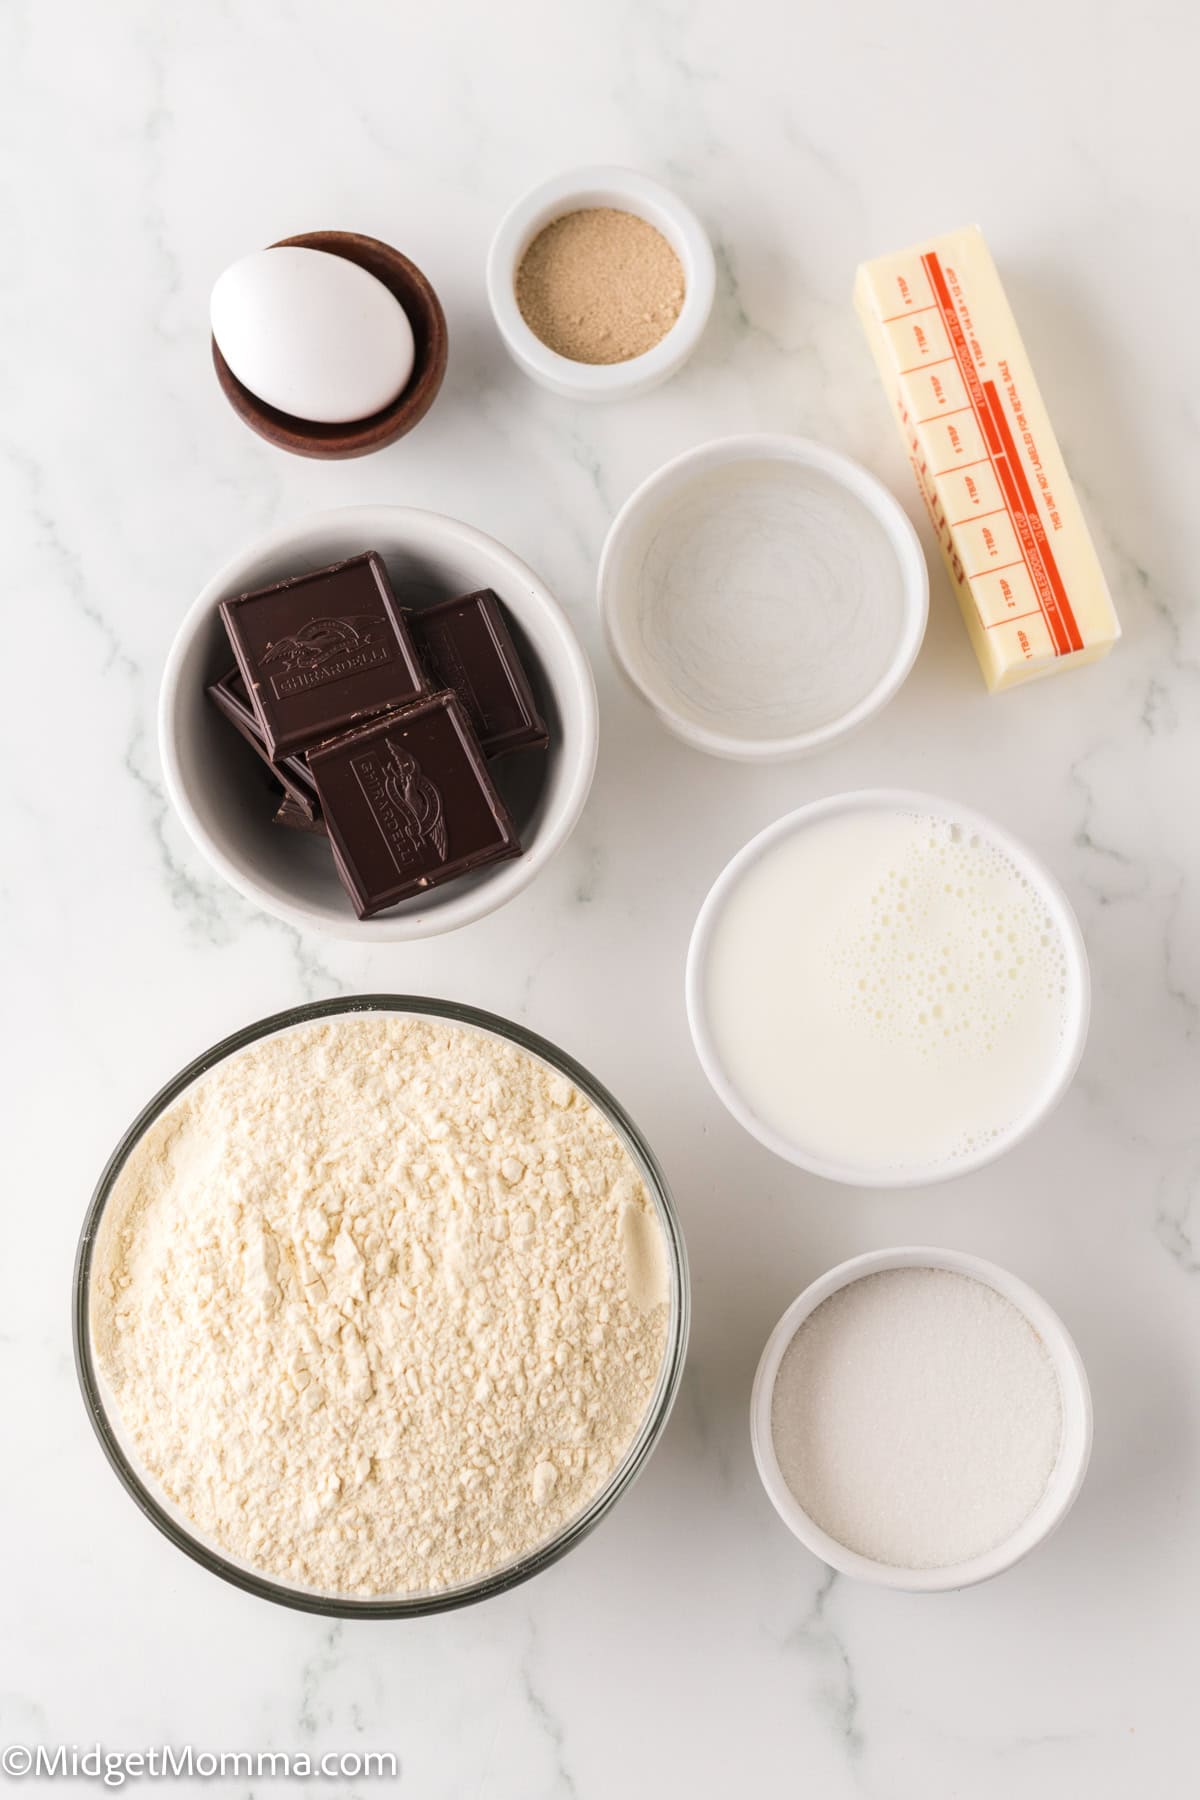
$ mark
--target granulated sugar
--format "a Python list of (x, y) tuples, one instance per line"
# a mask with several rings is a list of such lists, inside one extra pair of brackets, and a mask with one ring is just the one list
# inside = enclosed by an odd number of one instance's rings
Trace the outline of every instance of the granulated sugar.
[(1061, 1398), (1051, 1356), (1023, 1313), (988, 1285), (951, 1271), (914, 1267), (871, 1274), (834, 1293), (803, 1322), (783, 1356), (772, 1395), (772, 1435), (781, 1472), (799, 1504), (836, 1542), (878, 1562), (906, 1569), (940, 1569), (976, 1557), (1008, 1539), (1037, 1506), (1056, 1462), (1062, 1430)]
[(119, 1422), (146, 1472), (194, 1528), (227, 1553), (273, 1577), (328, 1592), (368, 1595), (445, 1588), (485, 1574), (548, 1540), (604, 1487), (642, 1423), (661, 1369), (669, 1314), (669, 1277), (664, 1234), (634, 1163), (608, 1122), (563, 1075), (503, 1039), (433, 1019), (375, 1014), (318, 1021), (261, 1041), (214, 1067), (157, 1120), (126, 1164), (103, 1218), (91, 1298), (94, 1351)]
[(680, 259), (661, 232), (636, 214), (609, 207), (579, 209), (555, 219), (536, 236), (523, 255), (516, 275), (515, 296), (522, 316), (536, 336), (554, 352), (581, 363), (598, 365), (619, 363), (645, 353), (658, 343), (676, 322), (684, 301), (685, 283)]

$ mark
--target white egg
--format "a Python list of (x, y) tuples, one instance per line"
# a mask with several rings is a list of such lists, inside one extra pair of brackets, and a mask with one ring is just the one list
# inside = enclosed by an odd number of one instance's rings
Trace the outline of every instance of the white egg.
[(388, 289), (366, 270), (340, 256), (298, 246), (278, 246), (248, 255), (226, 269), (215, 283), (211, 299), (211, 326), (217, 345), (236, 378), (260, 400), (292, 416), (312, 423), (346, 423), (366, 418), (394, 401), (409, 381), (414, 363), (414, 337), (406, 312)]

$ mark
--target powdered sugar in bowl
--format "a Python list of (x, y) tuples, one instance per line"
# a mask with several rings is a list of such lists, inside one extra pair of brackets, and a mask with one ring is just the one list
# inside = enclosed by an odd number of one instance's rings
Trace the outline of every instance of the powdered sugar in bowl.
[(919, 1246), (867, 1253), (840, 1265), (813, 1282), (784, 1313), (767, 1342), (756, 1373), (751, 1406), (751, 1440), (760, 1478), (779, 1517), (807, 1548), (838, 1572), (878, 1585), (916, 1592), (948, 1591), (981, 1583), (1015, 1565), (1056, 1530), (1080, 1492), (1090, 1455), (1093, 1416), (1087, 1378), (1078, 1351), (1060, 1318), (1032, 1288), (1002, 1268), (966, 1253)]
[(498, 1593), (546, 1567), (590, 1530), (629, 1486), (659, 1437), (678, 1387), (688, 1327), (685, 1253), (670, 1200), (652, 1155), (614, 1100), (564, 1053), (503, 1020), (444, 1002), (371, 995), (308, 1005), (249, 1026), (184, 1069), (143, 1111), (110, 1159), (88, 1213), (77, 1258), (74, 1324), (77, 1368), (93, 1426), (117, 1475), (160, 1531), (203, 1566), (265, 1599), (336, 1616), (396, 1617), (448, 1609)]

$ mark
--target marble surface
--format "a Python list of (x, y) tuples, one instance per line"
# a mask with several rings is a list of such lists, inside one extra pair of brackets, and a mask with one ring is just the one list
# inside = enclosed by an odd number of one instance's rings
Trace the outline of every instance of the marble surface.
[[(1195, 1135), (1200, 999), (1200, 636), (1192, 600), (1199, 549), (1193, 68), (1200, 39), (1185, 0), (1129, 8), (1027, 0), (918, 18), (875, 0), (813, 11), (773, 0), (399, 7), (372, 0), (204, 6), (14, 0), (0, 14), (5, 241), (0, 284), (0, 504), (7, 607), (4, 787), (7, 1159), (0, 1337), (4, 1416), (0, 1737), (7, 1741), (397, 1751), (399, 1782), (317, 1784), (321, 1791), (517, 1799), (787, 1792), (923, 1800), (1190, 1793), (1200, 1571), (1200, 1154)], [(679, 1200), (694, 1270), (694, 1341), (678, 1411), (641, 1482), (596, 1535), (545, 1577), (482, 1609), (410, 1625), (331, 1625), (261, 1605), (188, 1564), (147, 1526), (110, 1474), (86, 1425), (71, 1366), (67, 1305), (74, 1240), (98, 1167), (140, 1103), (188, 1057), (244, 1021), (300, 999), (363, 989), (415, 990), (472, 1001), (527, 1021), (580, 1056), (622, 1097), (660, 1152)], [(992, 701), (985, 695), (940, 569), (926, 649), (899, 700), (857, 739), (806, 764), (757, 773), (686, 752), (618, 684), (595, 627), (594, 567), (612, 511), (657, 463), (711, 435), (762, 428), (813, 434), (861, 458), (917, 508), (848, 296), (855, 261), (974, 217), (988, 230), (1113, 583), (1127, 638), (1105, 665)], [(544, 573), (594, 654), (604, 737), (594, 795), (572, 843), (532, 889), (500, 915), (447, 940), (371, 952), (299, 935), (246, 907), (199, 860), (165, 803), (152, 723), (160, 667), (182, 609), (218, 564), (265, 527), (331, 504), (388, 500), (432, 506), (491, 530)], [(693, 1060), (680, 997), (686, 933), (710, 879), (748, 834), (808, 797), (883, 780), (947, 791), (1018, 829), (1059, 874), (1078, 908), (1094, 962), (1095, 1026), (1078, 1080), (1058, 1114), (997, 1167), (942, 1187), (888, 1196), (832, 1187), (773, 1160), (722, 1113)], [(748, 1447), (747, 1398), (758, 1350), (784, 1304), (823, 1267), (870, 1246), (941, 1242), (1001, 1260), (1042, 1290), (1074, 1330), (1094, 1383), (1097, 1447), (1083, 1497), (1055, 1541), (991, 1587), (931, 1600), (836, 1581), (785, 1533), (758, 1487)], [(414, 255), (444, 296), (453, 348), (443, 397), (413, 437), (364, 463), (308, 465), (254, 440), (225, 407), (207, 362), (206, 294), (224, 264), (274, 237), (327, 224), (377, 233)], [(525, 187), (562, 166), (619, 159), (667, 179), (697, 206), (717, 244), (720, 296), (701, 352), (667, 389), (609, 410), (586, 410), (535, 390), (505, 359), (485, 308), (483, 256), (498, 215)]]

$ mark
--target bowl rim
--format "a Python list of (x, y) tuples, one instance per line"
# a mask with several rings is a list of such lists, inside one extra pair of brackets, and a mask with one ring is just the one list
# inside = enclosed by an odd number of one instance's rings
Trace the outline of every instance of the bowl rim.
[[(540, 182), (514, 202), (495, 230), (487, 257), (486, 284), (492, 314), (508, 351), (528, 375), (554, 391), (578, 398), (614, 398), (656, 385), (680, 368), (694, 350), (707, 325), (715, 295), (716, 269), (711, 243), (695, 211), (673, 191), (650, 176), (622, 165), (596, 164), (569, 169)], [(656, 227), (666, 237), (683, 265), (686, 293), (678, 318), (660, 341), (641, 354), (614, 364), (585, 364), (554, 351), (535, 334), (522, 315), (515, 299), (515, 280), (521, 257), (539, 231), (565, 213), (599, 205), (620, 205)]]
[[(305, 1003), (259, 1019), (235, 1031), (187, 1063), (143, 1106), (108, 1157), (89, 1202), (77, 1246), (72, 1279), (72, 1340), (76, 1375), (90, 1424), (112, 1469), (142, 1512), (173, 1545), (211, 1573), (255, 1596), (299, 1611), (345, 1619), (414, 1617), (455, 1610), (507, 1591), (549, 1567), (589, 1534), (635, 1481), (661, 1437), (679, 1391), (690, 1328), (690, 1288), (687, 1253), (679, 1218), (663, 1171), (640, 1130), (608, 1089), (569, 1053), (519, 1023), (466, 1004), (423, 996), (369, 993)], [(395, 1013), (435, 1018), (494, 1035), (537, 1057), (576, 1086), (619, 1135), (646, 1185), (664, 1235), (672, 1279), (669, 1332), (655, 1392), (621, 1462), (592, 1501), (552, 1539), (507, 1566), (450, 1590), (363, 1600), (292, 1587), (236, 1563), (187, 1530), (162, 1504), (122, 1443), (110, 1419), (93, 1354), (90, 1327), (90, 1283), (93, 1255), (105, 1208), (126, 1161), (149, 1127), (196, 1079), (252, 1043), (312, 1020), (375, 1013)]]
[[(1086, 1370), (1076, 1344), (1059, 1315), (1033, 1287), (1003, 1267), (971, 1253), (921, 1245), (907, 1245), (866, 1252), (840, 1263), (810, 1283), (785, 1310), (769, 1336), (755, 1371), (750, 1408), (750, 1437), (755, 1464), (766, 1493), (779, 1516), (805, 1547), (837, 1572), (879, 1586), (907, 1592), (931, 1593), (954, 1591), (987, 1581), (1020, 1562), (1055, 1532), (1077, 1499), (1087, 1472), (1093, 1440), (1093, 1407)], [(832, 1294), (869, 1275), (905, 1268), (943, 1269), (978, 1280), (1008, 1299), (1026, 1318), (1049, 1353), (1057, 1376), (1062, 1410), (1062, 1428), (1058, 1458), (1039, 1501), (1018, 1528), (1001, 1543), (975, 1557), (934, 1569), (910, 1569), (884, 1564), (846, 1547), (823, 1530), (793, 1495), (780, 1469), (771, 1429), (771, 1411), (775, 1382), (783, 1356), (801, 1324)]]
[[(488, 916), (523, 891), (569, 838), (581, 816), (592, 785), (599, 750), (598, 704), (593, 671), (569, 619), (544, 582), (521, 558), (487, 533), (452, 517), (426, 509), (382, 503), (350, 505), (309, 514), (302, 522), (277, 526), (244, 547), (204, 584), (182, 619), (166, 657), (158, 693), (158, 746), (167, 794), (189, 837), (210, 863), (244, 899), (299, 930), (315, 930), (346, 941), (408, 942), (446, 934)], [(307, 543), (331, 529), (354, 529), (360, 521), (365, 540), (381, 534), (386, 540), (374, 546), (386, 557), (390, 543), (407, 525), (432, 533), (500, 564), (513, 587), (526, 593), (551, 629), (570, 675), (569, 701), (578, 742), (574, 763), (564, 763), (566, 786), (558, 807), (520, 857), (499, 864), (477, 885), (427, 911), (392, 911), (358, 921), (347, 898), (345, 916), (299, 900), (280, 898), (235, 860), (204, 825), (190, 799), (178, 752), (176, 728), (183, 668), (194, 641), (223, 596), (239, 591), (240, 572), (260, 559)]]
[[(908, 789), (872, 788), (841, 792), (810, 802), (780, 817), (749, 840), (723, 867), (702, 903), (692, 931), (686, 959), (685, 1003), (693, 1044), (706, 1077), (720, 1101), (744, 1129), (781, 1159), (830, 1181), (864, 1188), (897, 1189), (934, 1184), (961, 1177), (993, 1162), (1031, 1134), (1058, 1105), (1072, 1082), (1085, 1048), (1090, 1020), (1090, 968), (1081, 928), (1066, 893), (1048, 867), (1021, 840), (984, 813), (939, 795)], [(1004, 1133), (956, 1162), (894, 1170), (861, 1167), (823, 1156), (797, 1144), (759, 1117), (725, 1072), (708, 1021), (705, 989), (712, 939), (722, 908), (746, 871), (783, 840), (818, 820), (851, 812), (874, 810), (927, 812), (965, 825), (994, 841), (1031, 880), (1048, 906), (1063, 941), (1075, 1003), (1053, 1073), (1033, 1108)]]
[(419, 425), (430, 410), (443, 384), (448, 358), (448, 335), (445, 314), (436, 291), (423, 270), (395, 246), (368, 234), (329, 228), (299, 233), (274, 242), (265, 249), (298, 248), (342, 258), (374, 275), (374, 271), (349, 250), (364, 249), (403, 280), (422, 311), (423, 335), (428, 341), (425, 357), (416, 359), (404, 388), (387, 406), (364, 418), (335, 424), (315, 422), (285, 412), (262, 400), (238, 378), (226, 360), (214, 335), (210, 330), (210, 354), (219, 385), (232, 410), (245, 425), (276, 448), (320, 460), (349, 460), (387, 447)]
[[(633, 490), (612, 520), (602, 548), (597, 581), (597, 600), (608, 651), (625, 681), (652, 709), (672, 733), (694, 749), (733, 760), (764, 763), (802, 756), (822, 748), (861, 726), (886, 706), (907, 679), (923, 643), (929, 612), (929, 572), (922, 545), (910, 517), (892, 491), (860, 462), (819, 440), (782, 433), (743, 433), (705, 441), (660, 465)], [(868, 693), (835, 719), (808, 731), (758, 739), (701, 725), (676, 709), (669, 686), (648, 680), (628, 649), (628, 631), (615, 595), (620, 561), (634, 532), (657, 503), (704, 473), (750, 460), (794, 464), (821, 471), (858, 499), (883, 528), (894, 551), (901, 575), (903, 615), (895, 651), (886, 669)]]

